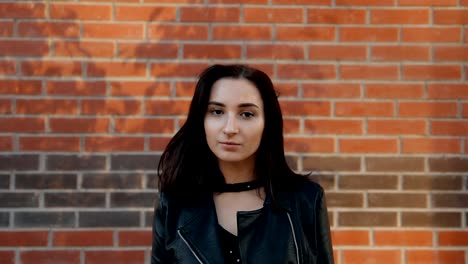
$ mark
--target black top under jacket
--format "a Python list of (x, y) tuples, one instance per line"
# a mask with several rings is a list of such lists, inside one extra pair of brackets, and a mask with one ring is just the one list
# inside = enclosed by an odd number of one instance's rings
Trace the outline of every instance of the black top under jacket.
[(239, 249), (239, 241), (237, 237), (228, 231), (223, 228), (222, 226), (218, 225), (219, 233), (220, 237), (220, 245), (223, 252), (224, 259), (224, 263), (227, 264), (242, 264)]

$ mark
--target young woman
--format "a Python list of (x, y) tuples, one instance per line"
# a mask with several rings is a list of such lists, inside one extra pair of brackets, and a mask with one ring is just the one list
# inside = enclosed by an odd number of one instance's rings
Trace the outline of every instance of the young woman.
[(258, 264), (309, 263), (334, 264), (324, 191), (320, 186), (293, 172), (287, 165), (284, 153), (282, 116), (277, 96), (270, 78), (262, 71), (243, 65), (214, 65), (205, 70), (201, 75), (197, 84), (186, 122), (169, 143), (159, 162), (159, 180), (160, 198), (155, 210), (153, 228), (152, 263), (253, 263)]

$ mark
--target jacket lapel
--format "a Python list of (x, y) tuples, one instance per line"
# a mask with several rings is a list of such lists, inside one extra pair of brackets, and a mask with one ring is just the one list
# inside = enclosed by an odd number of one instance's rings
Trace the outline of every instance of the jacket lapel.
[[(218, 223), (216, 213), (214, 209), (214, 203), (212, 199), (208, 199), (204, 202), (205, 206), (195, 207), (189, 210), (185, 210), (183, 218), (185, 221), (179, 226), (179, 230), (190, 245), (195, 254), (201, 259), (203, 263), (224, 263), (224, 259), (220, 244), (217, 227)], [(205, 205), (209, 203), (209, 207)]]

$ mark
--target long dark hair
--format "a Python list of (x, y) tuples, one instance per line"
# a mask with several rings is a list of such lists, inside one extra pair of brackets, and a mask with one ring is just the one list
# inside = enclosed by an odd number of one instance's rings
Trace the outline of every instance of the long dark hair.
[(159, 190), (166, 194), (192, 201), (201, 195), (212, 193), (215, 187), (225, 182), (218, 166), (217, 159), (208, 147), (204, 129), (204, 120), (213, 84), (221, 78), (245, 78), (254, 84), (260, 93), (263, 102), (265, 122), (262, 138), (256, 154), (255, 167), (256, 177), (262, 181), (265, 187), (265, 192), (273, 198), (273, 202), (276, 203), (276, 191), (289, 187), (297, 175), (288, 167), (285, 157), (283, 143), (283, 123), (281, 110), (273, 84), (268, 75), (257, 69), (244, 65), (213, 65), (203, 71), (200, 76), (191, 102), (189, 111), (186, 121), (181, 128), (170, 141), (162, 155), (158, 166)]

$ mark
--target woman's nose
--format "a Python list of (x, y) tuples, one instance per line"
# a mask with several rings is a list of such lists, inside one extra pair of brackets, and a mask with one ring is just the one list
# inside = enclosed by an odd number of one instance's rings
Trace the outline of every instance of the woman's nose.
[(227, 115), (227, 118), (223, 131), (226, 134), (235, 134), (239, 132), (238, 122), (237, 121), (235, 117), (236, 116), (231, 115)]

